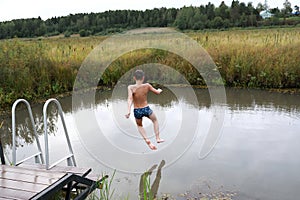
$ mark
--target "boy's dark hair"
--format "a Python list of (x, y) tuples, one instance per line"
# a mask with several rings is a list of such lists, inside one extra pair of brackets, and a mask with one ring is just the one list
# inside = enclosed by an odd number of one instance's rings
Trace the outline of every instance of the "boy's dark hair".
[(142, 80), (145, 74), (144, 73), (142, 70), (136, 70), (134, 74), (135, 79), (138, 80)]

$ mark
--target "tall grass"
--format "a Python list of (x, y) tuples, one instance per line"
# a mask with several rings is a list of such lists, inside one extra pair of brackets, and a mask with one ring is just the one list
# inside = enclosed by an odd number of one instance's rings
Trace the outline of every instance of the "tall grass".
[(112, 188), (112, 184), (116, 171), (115, 169), (111, 177), (109, 179), (107, 175), (103, 176), (105, 175), (101, 176), (103, 177), (101, 182), (97, 182), (97, 188), (100, 189), (99, 194), (96, 194), (94, 191), (93, 193), (89, 195), (88, 199), (91, 200), (110, 200), (114, 199), (114, 195), (115, 189)]
[(139, 195), (143, 195), (139, 198), (142, 200), (154, 200), (155, 198), (153, 193), (151, 189), (150, 175), (149, 172), (145, 172), (143, 176), (142, 175), (143, 189), (143, 193)]
[(113, 196), (115, 191), (116, 190), (112, 189), (112, 182), (114, 178), (116, 171), (115, 169), (112, 176), (110, 179), (111, 180), (105, 179), (104, 178), (102, 185), (102, 189), (100, 191), (100, 195), (99, 200), (109, 200), (113, 199)]
[[(300, 88), (300, 28), (240, 30), (234, 30), (218, 32), (195, 32), (187, 33), (190, 37), (194, 38), (209, 54), (215, 62), (220, 72), (226, 86), (270, 88)], [(84, 38), (75, 37), (67, 38), (47, 38), (27, 40), (20, 39), (0, 40), (0, 106), (11, 106), (12, 102), (19, 98), (24, 98), (32, 100), (71, 91), (79, 68), (86, 57), (105, 37), (101, 36)], [(128, 53), (117, 60), (107, 69), (100, 83), (106, 85), (114, 85), (130, 68), (147, 63), (160, 63), (172, 67), (187, 78), (190, 84), (205, 85), (205, 83), (195, 69), (186, 61), (173, 54), (159, 50), (145, 49)], [(153, 80), (162, 78), (164, 71), (157, 71), (155, 76), (148, 78)], [(175, 82), (180, 78), (176, 76), (167, 76), (169, 82)]]
[[(73, 83), (77, 74), (77, 72), (83, 60), (94, 47), (96, 41), (92, 38), (87, 39), (89, 40), (79, 38), (61, 39), (50, 39), (44, 39), (40, 40), (36, 39), (30, 40), (15, 39), (7, 40), (0, 40), (0, 107), (9, 105), (18, 98), (24, 98), (31, 100), (50, 96), (51, 95), (72, 91)], [(102, 40), (102, 38), (97, 38), (98, 42)]]
[(214, 60), (227, 86), (249, 87), (272, 88), (300, 88), (300, 82), (300, 28), (294, 28), (292, 29), (273, 29), (251, 30), (241, 30), (221, 32), (214, 32), (203, 34), (192, 33), (191, 36), (195, 38), (208, 52)]

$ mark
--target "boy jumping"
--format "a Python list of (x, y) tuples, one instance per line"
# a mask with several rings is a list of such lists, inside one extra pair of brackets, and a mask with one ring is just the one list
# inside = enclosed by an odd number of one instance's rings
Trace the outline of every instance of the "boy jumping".
[(142, 83), (144, 82), (144, 78), (145, 76), (143, 71), (141, 70), (136, 70), (134, 74), (134, 79), (136, 82), (136, 84), (128, 86), (128, 113), (124, 116), (127, 118), (131, 117), (130, 116), (131, 108), (132, 104), (134, 104), (134, 117), (135, 117), (139, 133), (140, 133), (147, 144), (152, 150), (157, 150), (156, 146), (152, 144), (150, 140), (147, 138), (145, 129), (143, 128), (142, 119), (143, 117), (147, 117), (153, 122), (156, 139), (157, 143), (160, 143), (165, 141), (159, 137), (159, 127), (158, 122), (156, 116), (153, 112), (148, 105), (147, 100), (147, 95), (149, 91), (150, 91), (156, 94), (159, 94), (163, 91), (160, 89), (156, 89), (152, 87), (153, 86), (148, 83)]

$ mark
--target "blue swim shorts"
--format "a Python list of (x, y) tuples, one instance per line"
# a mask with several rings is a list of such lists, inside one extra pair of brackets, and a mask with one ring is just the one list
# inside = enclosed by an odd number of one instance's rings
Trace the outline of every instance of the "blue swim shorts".
[(137, 119), (142, 119), (142, 117), (147, 116), (145, 117), (149, 117), (152, 113), (153, 112), (148, 105), (147, 107), (141, 108), (135, 108), (134, 111), (134, 117)]

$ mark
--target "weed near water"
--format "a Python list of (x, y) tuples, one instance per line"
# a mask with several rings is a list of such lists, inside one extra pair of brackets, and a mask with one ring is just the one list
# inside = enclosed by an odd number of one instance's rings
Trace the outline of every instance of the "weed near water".
[[(223, 79), (215, 81), (223, 83), (227, 86), (261, 88), (300, 88), (300, 82), (300, 27), (296, 28), (239, 30), (212, 32), (195, 32), (187, 33), (190, 37), (196, 40), (211, 57), (215, 63)], [(106, 38), (102, 36), (93, 37), (47, 38), (26, 40), (20, 39), (0, 40), (0, 106), (10, 106), (17, 98), (24, 98), (28, 100), (34, 100), (72, 91), (75, 78), (82, 63), (92, 50)], [(193, 66), (187, 61), (172, 53), (153, 49), (143, 49), (126, 53), (112, 63), (103, 75), (98, 84), (113, 86), (127, 71), (136, 66), (148, 63), (160, 63), (173, 68), (187, 79), (193, 85), (206, 85), (204, 80)], [(148, 77), (150, 81), (169, 79), (165, 82), (177, 83), (181, 77), (177, 75), (162, 76), (166, 71), (162, 70), (154, 72), (149, 68), (153, 77)]]

